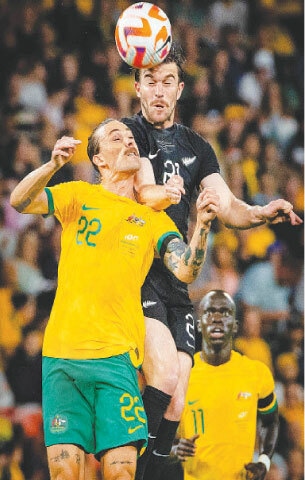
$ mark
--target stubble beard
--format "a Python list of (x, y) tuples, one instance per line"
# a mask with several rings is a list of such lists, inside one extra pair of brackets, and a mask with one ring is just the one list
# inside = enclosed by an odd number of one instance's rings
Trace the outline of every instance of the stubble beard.
[[(152, 114), (151, 116), (150, 112), (150, 108), (145, 109), (143, 108), (144, 115), (148, 122), (152, 124), (155, 127), (164, 128), (168, 128), (173, 125), (174, 113), (176, 105), (174, 105), (172, 109), (162, 116), (162, 119), (159, 118), (158, 115)], [(166, 125), (164, 124), (169, 123), (169, 125), (164, 126)]]

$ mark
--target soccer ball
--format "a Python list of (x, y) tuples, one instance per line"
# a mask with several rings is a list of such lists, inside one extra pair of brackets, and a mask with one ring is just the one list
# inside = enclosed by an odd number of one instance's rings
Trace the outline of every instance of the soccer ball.
[(115, 32), (115, 40), (118, 53), (125, 62), (132, 67), (137, 68), (151, 68), (161, 63), (169, 53), (172, 41), (170, 21), (164, 11), (157, 6), (153, 4), (145, 2), (140, 2), (132, 5), (124, 10), (117, 22)]

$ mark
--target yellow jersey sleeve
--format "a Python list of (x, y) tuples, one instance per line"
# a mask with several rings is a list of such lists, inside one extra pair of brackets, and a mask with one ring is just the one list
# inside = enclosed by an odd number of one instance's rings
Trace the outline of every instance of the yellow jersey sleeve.
[(259, 361), (254, 361), (257, 365), (258, 373), (258, 377), (260, 380), (260, 387), (258, 403), (258, 412), (261, 414), (267, 414), (273, 412), (277, 407), (277, 400), (276, 395), (274, 391), (274, 380), (271, 372), (269, 368), (263, 363)]

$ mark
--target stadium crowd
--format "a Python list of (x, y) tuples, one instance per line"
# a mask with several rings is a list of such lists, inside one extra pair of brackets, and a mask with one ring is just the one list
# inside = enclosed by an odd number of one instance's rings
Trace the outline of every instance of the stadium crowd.
[[(65, 133), (83, 141), (73, 160), (52, 178), (52, 184), (73, 179), (95, 180), (86, 152), (87, 139), (93, 128), (109, 116), (119, 119), (138, 111), (139, 106), (133, 85), (134, 77), (128, 66), (121, 61), (114, 43), (114, 28), (120, 12), (133, 2), (125, 0), (1, 0), (0, 5), (0, 358), (0, 480), (49, 480), (42, 434), (41, 405), (41, 351), (42, 339), (56, 290), (60, 227), (54, 219), (18, 214), (9, 204), (10, 192), (25, 175), (48, 160), (56, 140)], [(174, 40), (182, 46), (185, 54), (185, 88), (179, 104), (178, 120), (194, 129), (209, 141), (217, 154), (222, 174), (235, 195), (249, 203), (263, 205), (273, 199), (283, 197), (292, 203), (297, 214), (304, 218), (303, 56), (303, 2), (288, 0), (160, 0), (154, 2), (166, 12), (171, 20)], [(274, 375), (280, 415), (280, 436), (267, 480), (300, 480), (304, 478), (303, 456), (304, 448), (304, 313), (303, 226), (266, 225), (250, 230), (229, 230), (214, 220), (206, 262), (199, 277), (190, 287), (190, 294), (196, 310), (202, 297), (211, 289), (222, 289), (228, 292), (237, 302), (240, 329), (234, 345), (237, 350), (268, 365)], [(196, 350), (200, 351), (201, 339), (198, 333)], [(190, 233), (194, 219), (190, 215)]]

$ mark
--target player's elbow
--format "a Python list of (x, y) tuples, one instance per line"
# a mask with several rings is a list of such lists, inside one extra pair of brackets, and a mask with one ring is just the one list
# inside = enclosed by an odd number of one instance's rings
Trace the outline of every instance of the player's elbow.
[(13, 191), (10, 196), (10, 204), (17, 212), (22, 213), (24, 209), (24, 202), (21, 202), (19, 196)]
[(184, 283), (189, 284), (190, 284), (196, 279), (197, 275), (192, 268), (192, 270), (186, 270), (182, 268), (183, 269), (179, 269), (175, 272), (174, 273), (177, 279)]

